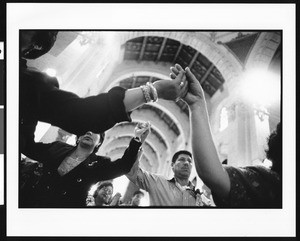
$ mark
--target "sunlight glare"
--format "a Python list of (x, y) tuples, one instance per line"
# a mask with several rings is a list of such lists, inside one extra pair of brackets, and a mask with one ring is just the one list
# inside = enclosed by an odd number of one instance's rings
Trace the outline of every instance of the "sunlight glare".
[(243, 97), (252, 103), (259, 104), (265, 106), (270, 105), (274, 102), (280, 98), (280, 84), (279, 77), (272, 73), (265, 70), (255, 69), (256, 70), (248, 71), (245, 73), (241, 83), (241, 93)]
[(49, 68), (44, 71), (44, 72), (51, 77), (55, 77), (57, 72), (56, 71), (56, 70), (52, 68)]

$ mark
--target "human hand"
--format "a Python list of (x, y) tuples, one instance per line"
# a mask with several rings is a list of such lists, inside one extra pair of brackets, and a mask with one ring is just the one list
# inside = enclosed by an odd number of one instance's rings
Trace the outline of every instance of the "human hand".
[(87, 199), (86, 200), (86, 206), (95, 206), (95, 199), (92, 195), (88, 195)]
[(141, 141), (141, 143), (145, 143), (144, 142), (150, 132), (150, 130), (151, 124), (149, 122), (143, 123), (139, 122), (141, 123), (138, 123), (134, 130), (135, 136), (136, 137), (138, 137)]
[(185, 79), (184, 74), (184, 70), (178, 65), (176, 66), (179, 68), (176, 73), (178, 74), (172, 79), (174, 80), (159, 80), (153, 83), (153, 84), (156, 89), (158, 94), (158, 98), (161, 98), (167, 100), (176, 100), (182, 96), (187, 90), (187, 82)]
[(122, 195), (118, 192), (112, 197), (112, 199), (109, 205), (110, 206), (117, 206)]
[[(191, 106), (197, 103), (204, 103), (205, 105), (205, 97), (204, 92), (199, 81), (196, 78), (189, 68), (187, 67), (185, 70), (185, 75), (187, 79), (188, 85), (187, 92), (183, 95), (182, 99), (190, 106)], [(178, 70), (178, 68), (171, 68), (172, 73), (170, 75), (172, 79), (174, 79), (179, 75)]]

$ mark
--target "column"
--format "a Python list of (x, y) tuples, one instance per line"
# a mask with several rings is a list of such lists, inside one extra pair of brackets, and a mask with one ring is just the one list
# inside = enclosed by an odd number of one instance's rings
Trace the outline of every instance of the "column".
[(235, 116), (235, 120), (231, 124), (231, 130), (228, 138), (230, 138), (228, 154), (228, 164), (236, 166), (244, 166), (253, 165), (253, 162), (258, 159), (263, 160), (265, 156), (266, 141), (269, 134), (268, 120), (267, 116), (267, 112), (261, 112), (263, 111), (252, 105), (240, 102), (236, 102), (233, 104), (233, 108)]

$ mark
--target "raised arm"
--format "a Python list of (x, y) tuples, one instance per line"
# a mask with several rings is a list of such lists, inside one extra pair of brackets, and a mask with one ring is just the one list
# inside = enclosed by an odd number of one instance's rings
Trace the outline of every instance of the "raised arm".
[[(115, 125), (116, 123), (124, 121), (131, 121), (129, 112), (140, 106), (146, 102), (145, 95), (141, 87), (126, 90), (120, 87), (115, 87), (106, 93), (102, 93), (98, 95), (82, 98), (71, 92), (62, 90), (58, 88), (58, 83), (56, 78), (50, 77), (43, 73), (30, 69), (23, 68), (21, 73), (22, 95), (26, 99), (33, 89), (37, 91), (38, 99), (34, 104), (34, 110), (38, 110), (36, 114), (39, 121), (46, 122), (59, 127), (69, 132), (77, 135), (81, 135), (89, 131), (96, 133), (103, 132)], [(151, 90), (156, 93), (158, 98), (169, 100), (174, 100), (181, 94), (184, 89), (180, 85), (180, 75), (183, 75), (183, 71), (176, 80), (159, 80), (153, 83)], [(156, 99), (151, 92), (151, 99)]]
[[(199, 82), (192, 73), (189, 68), (185, 68), (188, 85), (188, 92), (183, 98), (189, 106), (190, 110), (190, 116), (192, 139), (192, 148), (197, 172), (199, 176), (203, 181), (212, 191), (214, 193), (220, 197), (227, 197), (230, 190), (230, 181), (227, 173), (222, 166), (213, 140), (209, 122), (209, 119), (203, 90)], [(178, 74), (178, 70), (182, 67), (179, 67), (172, 69), (172, 78)]]
[[(121, 176), (129, 172), (131, 169), (137, 158), (139, 148), (140, 148), (141, 144), (142, 143), (133, 138), (130, 142), (128, 147), (125, 151), (122, 157), (113, 161), (109, 159), (102, 162), (101, 170), (101, 180), (113, 179), (117, 177)], [(102, 170), (106, 170), (103, 174)]]
[(48, 153), (49, 148), (50, 148), (55, 145), (56, 145), (57, 142), (49, 143), (43, 143), (41, 142), (35, 143), (33, 140), (29, 139), (24, 146), (22, 153), (27, 157), (36, 161), (43, 162), (47, 159)]
[[(143, 152), (141, 148), (136, 159), (136, 160), (131, 169), (126, 175), (126, 176), (129, 180), (140, 188), (149, 191), (150, 184), (148, 180), (149, 180), (148, 176), (150, 175), (145, 171), (141, 169), (139, 165), (139, 161), (141, 157)], [(136, 126), (135, 131), (135, 136), (143, 142), (144, 142), (147, 136), (150, 132), (150, 123), (140, 123)], [(151, 184), (155, 186), (155, 182)]]
[(110, 173), (110, 176), (107, 176), (103, 179), (111, 179), (128, 173), (131, 169), (134, 164), (139, 157), (139, 150), (141, 146), (145, 140), (150, 131), (150, 127), (141, 123), (139, 123), (136, 128), (135, 131), (135, 138), (133, 138), (130, 142), (129, 146), (125, 151), (122, 157), (112, 162), (111, 161), (105, 162), (105, 166), (102, 168), (108, 171), (105, 173)]

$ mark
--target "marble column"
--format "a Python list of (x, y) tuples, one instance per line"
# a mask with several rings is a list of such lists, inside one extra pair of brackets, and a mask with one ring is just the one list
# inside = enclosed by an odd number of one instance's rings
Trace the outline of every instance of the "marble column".
[(259, 159), (261, 160), (265, 158), (265, 154), (266, 142), (269, 132), (268, 117), (267, 112), (252, 105), (241, 102), (235, 102), (232, 106), (232, 113), (234, 120), (230, 122), (230, 127), (228, 127), (232, 130), (228, 133), (228, 137), (231, 141), (229, 142), (228, 159), (228, 164), (236, 166), (245, 166), (252, 165), (255, 160)]

